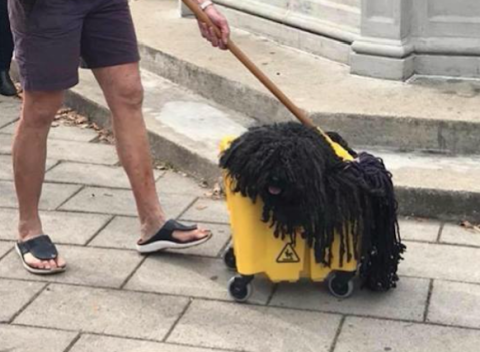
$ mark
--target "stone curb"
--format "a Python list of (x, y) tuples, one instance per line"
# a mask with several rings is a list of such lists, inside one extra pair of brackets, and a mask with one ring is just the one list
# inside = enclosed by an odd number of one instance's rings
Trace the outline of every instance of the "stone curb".
[[(149, 131), (149, 137), (153, 158), (169, 164), (174, 167), (181, 170), (198, 179), (204, 180), (209, 184), (213, 184), (218, 181), (220, 174), (217, 166), (212, 161), (189, 149), (184, 146), (174, 143), (164, 136)], [(103, 128), (110, 130), (112, 129), (110, 114), (108, 108), (100, 105), (72, 90), (66, 91), (65, 101), (65, 105), (77, 111), (81, 114), (89, 117), (90, 120)]]
[[(399, 211), (400, 215), (432, 218), (436, 218), (444, 220), (457, 221), (461, 220), (480, 221), (480, 194), (473, 192), (440, 191), (432, 189), (397, 187), (397, 195), (399, 202)], [(204, 180), (211, 185), (218, 181), (220, 174), (218, 166), (210, 160), (180, 145), (173, 143), (165, 136), (149, 132), (153, 156), (158, 160), (169, 163), (176, 168), (200, 179)], [(109, 113), (107, 108), (99, 105), (73, 91), (69, 91), (66, 95), (66, 105), (85, 115), (89, 116), (91, 120), (100, 126), (109, 129), (111, 128)]]
[[(334, 130), (339, 132), (351, 143), (355, 145), (372, 146), (386, 146), (404, 151), (423, 150), (451, 154), (480, 154), (480, 145), (476, 142), (480, 133), (480, 123), (450, 120), (435, 120), (402, 116), (397, 117), (377, 115), (350, 114), (337, 113), (333, 114), (311, 111), (310, 115), (316, 124), (327, 130)], [(147, 70), (188, 88), (196, 93), (227, 107), (245, 114), (256, 119), (261, 123), (270, 123), (274, 121), (285, 121), (292, 120), (292, 115), (272, 96), (267, 92), (258, 90), (215, 73), (209, 70), (140, 43), (139, 47), (142, 57), (142, 67)]]

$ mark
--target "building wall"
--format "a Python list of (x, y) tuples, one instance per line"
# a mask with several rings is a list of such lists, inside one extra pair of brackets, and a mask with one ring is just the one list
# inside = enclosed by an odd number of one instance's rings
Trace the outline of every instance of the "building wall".
[(357, 74), (399, 80), (404, 80), (414, 74), (439, 75), (480, 78), (480, 0), (240, 0), (214, 0), (226, 13), (233, 25), (264, 35), (269, 36), (283, 43), (350, 65), (352, 72)]

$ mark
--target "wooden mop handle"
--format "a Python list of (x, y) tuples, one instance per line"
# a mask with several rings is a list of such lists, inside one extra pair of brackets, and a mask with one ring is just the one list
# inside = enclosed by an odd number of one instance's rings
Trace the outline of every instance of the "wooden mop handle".
[[(317, 128), (311, 120), (307, 116), (304, 111), (299, 108), (274, 84), (231, 40), (229, 40), (227, 45), (232, 54), (271, 92), (292, 114), (296, 116), (299, 121), (305, 125), (310, 127)], [(187, 7), (193, 12), (198, 19), (214, 29), (219, 37), (221, 37), (221, 30), (215, 25), (194, 0), (182, 0)]]

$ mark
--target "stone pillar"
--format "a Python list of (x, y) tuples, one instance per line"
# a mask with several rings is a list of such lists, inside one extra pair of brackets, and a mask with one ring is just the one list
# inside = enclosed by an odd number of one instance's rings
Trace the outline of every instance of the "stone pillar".
[(414, 49), (411, 39), (411, 17), (413, 0), (362, 0), (361, 23), (360, 37), (352, 43), (351, 66), (351, 73), (368, 76), (398, 80), (405, 80), (414, 73), (413, 53)]

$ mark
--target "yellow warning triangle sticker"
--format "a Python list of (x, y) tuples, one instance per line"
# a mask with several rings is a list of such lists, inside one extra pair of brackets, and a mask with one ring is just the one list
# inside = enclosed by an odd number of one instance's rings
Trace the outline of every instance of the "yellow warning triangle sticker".
[(300, 259), (293, 246), (289, 243), (288, 242), (282, 250), (277, 259), (277, 263), (296, 263), (300, 262)]

